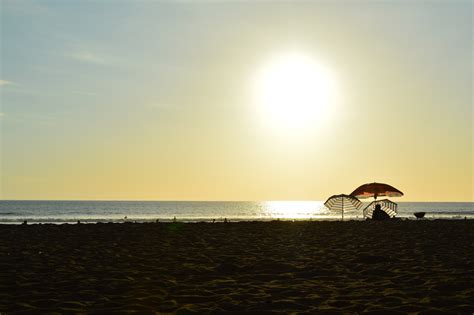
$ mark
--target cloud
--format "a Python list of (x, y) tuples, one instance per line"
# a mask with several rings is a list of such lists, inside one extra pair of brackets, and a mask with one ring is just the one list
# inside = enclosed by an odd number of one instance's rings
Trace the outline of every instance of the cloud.
[(6, 80), (4, 80), (0, 79), (0, 86), (9, 85), (14, 84), (13, 82)]
[(103, 58), (89, 51), (80, 51), (69, 55), (76, 60), (83, 62), (97, 64), (106, 64), (106, 60)]

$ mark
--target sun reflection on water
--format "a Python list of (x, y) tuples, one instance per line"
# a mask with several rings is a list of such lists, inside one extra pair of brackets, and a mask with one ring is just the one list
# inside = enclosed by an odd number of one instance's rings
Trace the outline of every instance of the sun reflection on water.
[(263, 215), (267, 217), (287, 219), (305, 219), (316, 218), (328, 215), (328, 209), (324, 205), (323, 201), (264, 201), (263, 204)]

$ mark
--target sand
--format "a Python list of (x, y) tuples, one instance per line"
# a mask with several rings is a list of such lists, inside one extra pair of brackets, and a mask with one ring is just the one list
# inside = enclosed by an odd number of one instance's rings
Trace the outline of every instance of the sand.
[(84, 312), (95, 313), (133, 311), (144, 313), (162, 312), (191, 313), (251, 312), (260, 314), (265, 312), (330, 313), (336, 312), (402, 314), (409, 312), (426, 314), (447, 313), (471, 314), (474, 310), (474, 220), (359, 222), (295, 222), (189, 223), (107, 224), (0, 226), (0, 312)]

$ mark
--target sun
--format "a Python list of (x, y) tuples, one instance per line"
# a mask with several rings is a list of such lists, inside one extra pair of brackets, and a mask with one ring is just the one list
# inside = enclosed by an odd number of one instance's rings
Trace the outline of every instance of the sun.
[(302, 129), (316, 123), (327, 116), (335, 96), (335, 81), (333, 73), (326, 67), (309, 56), (296, 53), (290, 53), (273, 58), (258, 71), (255, 87), (257, 105), (264, 119), (283, 129)]

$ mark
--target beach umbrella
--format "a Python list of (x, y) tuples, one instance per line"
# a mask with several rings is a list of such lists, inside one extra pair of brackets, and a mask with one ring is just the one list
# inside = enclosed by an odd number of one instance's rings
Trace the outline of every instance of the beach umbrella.
[(362, 203), (355, 197), (348, 195), (344, 194), (340, 194), (338, 195), (334, 195), (328, 198), (324, 204), (328, 209), (341, 211), (342, 215), (342, 221), (344, 218), (344, 210), (357, 210), (361, 207)]
[(388, 199), (384, 199), (382, 200), (376, 200), (372, 202), (364, 208), (363, 213), (365, 218), (372, 218), (372, 215), (376, 205), (378, 204), (381, 206), (381, 210), (385, 211), (392, 219), (397, 213), (398, 204)]
[(359, 187), (353, 191), (350, 195), (361, 199), (373, 197), (376, 200), (378, 196), (397, 197), (403, 196), (403, 193), (397, 189), (387, 184), (381, 183), (377, 183), (373, 183), (365, 184)]

